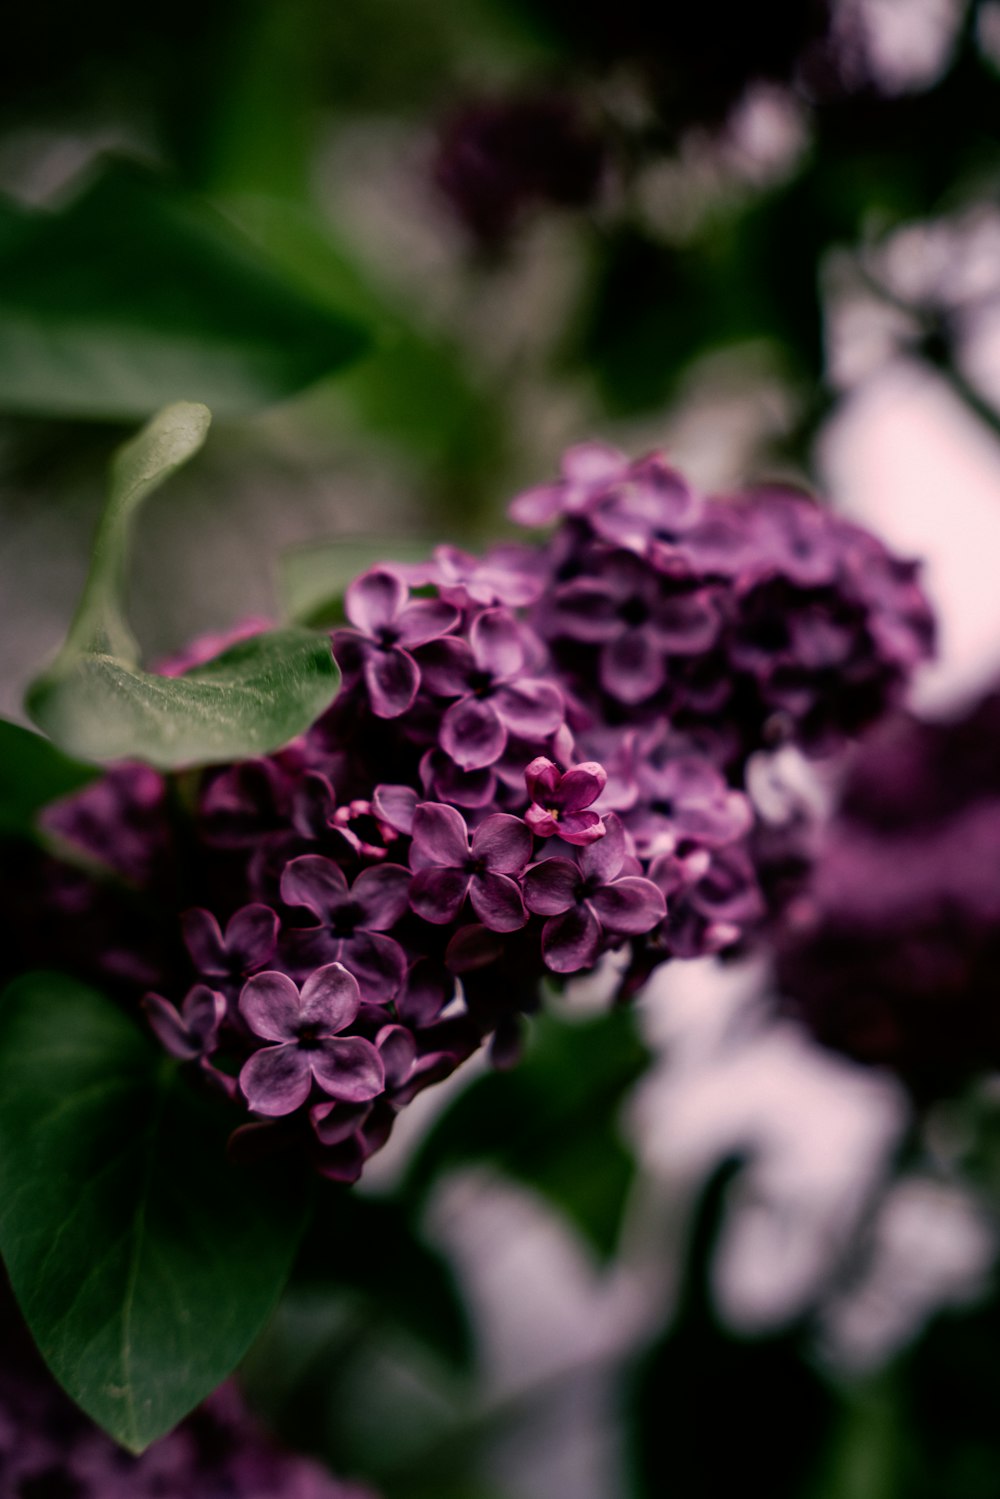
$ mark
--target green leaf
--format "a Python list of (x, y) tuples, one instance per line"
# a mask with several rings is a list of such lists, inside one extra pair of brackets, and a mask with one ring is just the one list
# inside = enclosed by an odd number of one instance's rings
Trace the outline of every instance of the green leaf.
[(0, 720), (0, 834), (33, 835), (37, 814), (46, 804), (79, 788), (94, 776), (94, 768), (70, 760), (39, 735), (6, 720)]
[(285, 617), (304, 623), (329, 624), (343, 619), (342, 600), (347, 587), (358, 575), (381, 561), (410, 563), (427, 560), (433, 547), (430, 541), (417, 538), (349, 537), (290, 549), (283, 553), (279, 561), (278, 590)]
[(309, 1188), (296, 1173), (235, 1168), (226, 1160), (225, 1141), (233, 1119), (226, 1105), (197, 1091), (123, 1013), (98, 993), (62, 976), (32, 973), (13, 983), (0, 1004), (0, 1248), (18, 1301), (47, 1364), (74, 1400), (118, 1441), (136, 1453), (167, 1431), (226, 1377), (263, 1326), (280, 1293), (302, 1234)]
[(66, 752), (87, 760), (140, 759), (162, 769), (242, 758), (274, 751), (309, 727), (334, 698), (341, 678), (325, 635), (298, 629), (273, 630), (240, 642), (216, 658), (176, 678), (144, 672), (138, 664), (138, 648), (124, 614), (124, 572), (132, 521), (140, 503), (201, 448), (211, 418), (205, 406), (180, 402), (163, 410), (118, 453), (113, 463), (109, 499), (98, 529), (87, 581), (65, 643), (52, 665), (28, 688), (27, 707), (34, 721)]
[(48, 674), (31, 687), (27, 701), (30, 713), (40, 727), (69, 753), (91, 760), (140, 759), (160, 769), (229, 761), (270, 753), (305, 731), (334, 699), (340, 678), (327, 638), (309, 631), (288, 629), (269, 632), (242, 642), (181, 678), (160, 677), (131, 667), (111, 655), (81, 654), (59, 675)]
[(549, 1013), (532, 1020), (531, 1042), (526, 1058), (510, 1073), (490, 1073), (475, 1081), (436, 1122), (410, 1167), (408, 1190), (423, 1195), (441, 1170), (465, 1162), (488, 1162), (545, 1195), (584, 1235), (603, 1258), (613, 1254), (627, 1197), (635, 1172), (634, 1161), (617, 1133), (616, 1109), (648, 1064), (649, 1055), (637, 1036), (631, 1016), (623, 1010), (572, 1024)]
[(353, 311), (337, 310), (291, 284), (276, 265), (208, 204), (147, 173), (118, 162), (72, 202), (54, 212), (4, 212), (0, 251), (0, 409), (80, 418), (133, 419), (181, 398), (204, 401), (225, 416), (252, 410), (286, 397), (354, 361), (369, 348), (370, 338)]

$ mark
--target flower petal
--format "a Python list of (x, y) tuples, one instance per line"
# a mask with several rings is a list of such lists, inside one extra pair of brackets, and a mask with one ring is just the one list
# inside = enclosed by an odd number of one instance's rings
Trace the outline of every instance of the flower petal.
[(227, 951), (233, 972), (249, 973), (270, 960), (276, 947), (279, 923), (276, 913), (267, 904), (253, 903), (238, 910), (227, 924), (225, 939)]
[(295, 1041), (301, 1014), (301, 1002), (298, 988), (288, 976), (278, 971), (267, 971), (250, 978), (243, 987), (239, 1001), (239, 1011), (251, 1029), (257, 1036), (274, 1041)]
[(181, 1013), (188, 1032), (192, 1040), (199, 1043), (199, 1053), (207, 1053), (214, 1049), (214, 1043), (218, 1029), (227, 1012), (227, 1005), (224, 995), (203, 984), (197, 984), (190, 990), (181, 1007)]
[(314, 1033), (325, 1036), (334, 1036), (346, 1028), (356, 1017), (362, 1000), (357, 979), (338, 961), (317, 969), (304, 983), (301, 993), (300, 1024), (316, 1028)]
[(375, 788), (372, 799), (373, 810), (378, 818), (400, 833), (408, 834), (412, 831), (413, 816), (419, 797), (414, 789), (405, 785), (380, 785)]
[(385, 1069), (379, 1052), (371, 1042), (359, 1037), (324, 1040), (316, 1049), (305, 1054), (314, 1077), (328, 1095), (340, 1101), (357, 1104), (372, 1100), (385, 1090)]
[(536, 865), (525, 874), (523, 887), (524, 899), (529, 910), (536, 914), (551, 916), (563, 913), (576, 903), (578, 890), (582, 882), (581, 872), (577, 865), (565, 859), (551, 858)]
[(349, 1138), (363, 1124), (371, 1109), (371, 1103), (332, 1102), (317, 1105), (310, 1110), (310, 1120), (317, 1137), (323, 1145), (336, 1145)]
[(442, 637), (421, 650), (419, 658), (421, 677), (425, 690), (435, 696), (446, 697), (461, 697), (469, 691), (472, 676), (476, 668), (474, 658), (468, 645), (465, 641), (452, 637)]
[(604, 689), (619, 702), (632, 705), (645, 701), (663, 686), (666, 678), (666, 666), (662, 652), (656, 648), (650, 638), (638, 629), (629, 629), (622, 632), (615, 640), (604, 647), (601, 653), (599, 671), (600, 682)]
[(371, 702), (372, 711), (376, 717), (387, 719), (398, 717), (407, 711), (416, 697), (420, 682), (420, 672), (414, 660), (406, 651), (394, 646), (388, 649), (372, 649), (365, 656), (364, 675)]
[(498, 689), (493, 699), (497, 714), (512, 733), (531, 740), (543, 739), (557, 730), (564, 721), (565, 705), (561, 690), (551, 683), (536, 679), (525, 679), (515, 685), (509, 684)]
[(411, 1031), (406, 1026), (395, 1024), (384, 1026), (378, 1033), (375, 1043), (384, 1063), (386, 1088), (394, 1088), (403, 1084), (409, 1077), (416, 1059), (416, 1045)]
[(225, 941), (216, 918), (207, 909), (192, 908), (182, 912), (181, 921), (183, 939), (197, 971), (207, 977), (227, 977), (231, 969)]
[(362, 871), (351, 888), (351, 899), (359, 906), (362, 914), (357, 927), (367, 930), (383, 931), (394, 925), (409, 907), (409, 888), (412, 877), (410, 870), (395, 864), (385, 864)]
[(652, 930), (666, 915), (664, 895), (652, 881), (637, 876), (626, 876), (597, 890), (590, 897), (594, 909), (603, 925), (610, 931), (632, 935), (638, 935)]
[(425, 802), (418, 805), (413, 818), (411, 864), (414, 869), (435, 867), (464, 868), (469, 856), (469, 842), (467, 826), (461, 814), (454, 808), (442, 803)]
[(456, 918), (464, 902), (471, 878), (467, 872), (453, 868), (426, 868), (415, 875), (410, 892), (410, 903), (414, 911), (425, 920), (438, 925), (447, 924)]
[(461, 974), (475, 971), (492, 964), (502, 956), (504, 948), (501, 938), (480, 923), (460, 927), (449, 941), (445, 954), (445, 962), (452, 973)]
[(561, 779), (561, 773), (558, 766), (551, 760), (544, 756), (538, 756), (524, 769), (525, 781), (531, 801), (544, 803), (553, 802)]
[(415, 601), (407, 606), (397, 618), (395, 627), (398, 632), (399, 643), (408, 649), (412, 649), (446, 635), (459, 621), (459, 612), (451, 605), (439, 599), (428, 598)]
[(305, 907), (322, 920), (329, 921), (333, 913), (342, 902), (348, 888), (346, 878), (339, 866), (331, 860), (319, 855), (306, 854), (292, 860), (285, 866), (280, 883), (281, 896), (287, 905)]
[(607, 783), (607, 772), (601, 764), (595, 761), (581, 763), (572, 767), (562, 776), (559, 786), (559, 804), (565, 812), (576, 812), (589, 807), (602, 793)]
[(160, 995), (151, 992), (142, 999), (142, 1006), (151, 1028), (161, 1044), (169, 1054), (181, 1060), (192, 1060), (203, 1053), (199, 1040), (192, 1036), (176, 1007)]
[(354, 580), (347, 588), (344, 599), (345, 613), (352, 624), (369, 636), (373, 636), (393, 623), (407, 602), (409, 590), (402, 579), (389, 569), (373, 568)]
[(311, 1089), (311, 1070), (307, 1054), (293, 1043), (260, 1049), (249, 1058), (240, 1072), (240, 1086), (252, 1111), (272, 1117), (282, 1116), (291, 1113), (305, 1102)]
[(379, 933), (359, 932), (341, 943), (341, 959), (358, 981), (365, 1000), (375, 1004), (387, 1003), (393, 999), (404, 980), (406, 971), (406, 956), (398, 942)]
[(520, 628), (514, 617), (506, 609), (493, 609), (482, 612), (473, 622), (469, 631), (469, 640), (477, 666), (497, 680), (509, 679), (524, 668), (526, 652)]
[(620, 601), (616, 590), (601, 579), (578, 578), (560, 586), (554, 594), (551, 610), (546, 617), (553, 634), (588, 643), (604, 643), (614, 639), (622, 626), (617, 612)]
[(619, 874), (623, 866), (627, 850), (624, 829), (616, 813), (608, 813), (605, 819), (605, 836), (583, 847), (579, 856), (580, 869), (585, 877), (596, 883), (608, 883)]
[(592, 965), (599, 951), (602, 933), (600, 924), (588, 903), (584, 902), (547, 921), (542, 932), (542, 952), (544, 960), (551, 971), (559, 973), (571, 973)]
[(477, 916), (489, 929), (501, 932), (515, 931), (524, 926), (527, 919), (520, 888), (516, 882), (507, 875), (487, 872), (473, 877), (470, 890), (470, 901)]
[(443, 716), (439, 735), (441, 746), (461, 768), (469, 770), (480, 769), (493, 764), (503, 752), (507, 739), (507, 732), (492, 703), (469, 696), (452, 705)]
[(504, 813), (498, 813), (487, 817), (473, 835), (471, 843), (472, 858), (482, 861), (488, 871), (506, 875), (522, 873), (530, 860), (533, 844), (530, 830), (522, 819)]

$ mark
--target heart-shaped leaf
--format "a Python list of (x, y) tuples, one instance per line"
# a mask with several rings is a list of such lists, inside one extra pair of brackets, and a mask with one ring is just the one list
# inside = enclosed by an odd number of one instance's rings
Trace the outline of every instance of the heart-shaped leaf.
[(248, 757), (271, 752), (306, 730), (334, 698), (340, 681), (326, 635), (296, 628), (266, 632), (242, 641), (214, 659), (177, 678), (142, 671), (124, 609), (124, 572), (132, 521), (141, 501), (202, 447), (211, 417), (205, 406), (181, 402), (162, 411), (115, 456), (109, 498), (97, 532), (88, 578), (66, 641), (53, 664), (30, 687), (26, 703), (33, 720), (66, 752), (87, 760), (140, 759), (162, 769)]
[(201, 399), (226, 416), (252, 410), (283, 398), (355, 361), (372, 343), (358, 312), (340, 310), (294, 285), (278, 266), (210, 205), (133, 166), (112, 162), (83, 193), (59, 209), (31, 213), (0, 205), (0, 409), (87, 418), (138, 419), (181, 397)]
[(294, 1173), (235, 1167), (225, 1157), (225, 1141), (232, 1121), (226, 1105), (197, 1091), (123, 1013), (103, 996), (62, 975), (30, 974), (13, 983), (0, 1002), (0, 1248), (16, 1296), (44, 1358), (72, 1398), (117, 1440), (136, 1453), (169, 1429), (226, 1377), (260, 1330), (281, 1292), (305, 1223), (310, 1185)]

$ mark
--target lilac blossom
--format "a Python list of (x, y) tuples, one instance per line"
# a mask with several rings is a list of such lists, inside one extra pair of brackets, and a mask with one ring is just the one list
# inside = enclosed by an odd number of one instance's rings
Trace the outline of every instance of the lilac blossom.
[(469, 630), (468, 644), (456, 638), (443, 639), (420, 656), (426, 685), (436, 696), (459, 699), (448, 707), (441, 718), (439, 738), (442, 747), (462, 770), (476, 770), (492, 765), (503, 753), (510, 733), (538, 741), (555, 732), (563, 721), (564, 703), (559, 687), (552, 682), (524, 673), (533, 647), (524, 629), (507, 610), (491, 609), (476, 616)]
[(420, 671), (411, 652), (415, 648), (446, 635), (459, 621), (458, 611), (441, 599), (423, 599), (409, 602), (409, 588), (396, 571), (376, 567), (355, 580), (347, 589), (344, 609), (355, 630), (338, 630), (332, 639), (337, 660), (346, 667), (359, 662), (374, 714), (380, 718), (397, 718), (412, 705), (420, 684)]
[(253, 903), (240, 909), (228, 921), (224, 935), (214, 914), (202, 908), (191, 908), (183, 913), (181, 919), (183, 937), (197, 972), (203, 977), (237, 984), (256, 970), (262, 968), (273, 956), (278, 939), (279, 919), (271, 908), (260, 903)]
[(169, 1001), (154, 992), (145, 996), (143, 1004), (150, 1026), (166, 1050), (179, 1060), (193, 1060), (210, 1056), (217, 1047), (220, 1027), (226, 1015), (227, 1008), (225, 996), (204, 984), (197, 984), (190, 989), (179, 1010)]
[(563, 455), (560, 480), (553, 484), (537, 486), (521, 493), (510, 503), (508, 513), (513, 520), (524, 526), (545, 526), (560, 517), (586, 513), (603, 494), (627, 475), (629, 467), (628, 459), (617, 450), (601, 442), (588, 442), (571, 448)]
[(285, 974), (277, 971), (262, 973), (247, 981), (239, 1000), (241, 1016), (255, 1035), (278, 1044), (257, 1049), (241, 1069), (239, 1083), (252, 1111), (273, 1117), (291, 1114), (307, 1100), (314, 1081), (331, 1098), (351, 1104), (365, 1104), (384, 1090), (384, 1066), (376, 1046), (362, 1037), (341, 1035), (356, 1019), (362, 1003), (357, 981), (341, 963), (329, 963), (312, 973), (300, 990)]
[(586, 845), (605, 835), (605, 825), (597, 811), (589, 810), (605, 789), (608, 775), (603, 766), (595, 762), (583, 762), (562, 773), (556, 764), (543, 755), (533, 760), (525, 769), (525, 779), (531, 802), (524, 819), (535, 835), (544, 838), (557, 835), (565, 842), (575, 845)]
[(666, 915), (665, 901), (658, 887), (649, 880), (625, 870), (634, 867), (628, 859), (624, 831), (617, 816), (608, 817), (606, 837), (581, 849), (577, 864), (561, 858), (548, 859), (530, 869), (524, 881), (525, 902), (533, 913), (548, 917), (542, 932), (542, 951), (548, 968), (557, 973), (574, 973), (593, 964), (601, 950), (606, 932), (613, 937), (637, 936), (650, 931)]
[(673, 587), (629, 552), (619, 551), (602, 558), (592, 572), (558, 586), (543, 616), (548, 633), (599, 647), (598, 673), (601, 686), (612, 697), (625, 704), (642, 704), (667, 684), (670, 655), (696, 655), (707, 651), (719, 634), (721, 619), (710, 590)]
[[(570, 450), (558, 480), (516, 499), (512, 512), (526, 524), (558, 523), (545, 542), (495, 547), (480, 558), (445, 545), (424, 565), (377, 565), (351, 584), (334, 648), (345, 677), (337, 700), (302, 736), (266, 758), (194, 772), (181, 789), (195, 813), (185, 824), (163, 777), (138, 767), (119, 766), (48, 814), (47, 826), (125, 877), (113, 887), (33, 853), (23, 866), (48, 883), (45, 901), (4, 886), (11, 911), (51, 915), (45, 935), (4, 949), (84, 969), (128, 1004), (150, 990), (148, 1021), (166, 1049), (195, 1063), (187, 1075), (217, 1084), (216, 1051), (242, 1072), (234, 1103), (259, 1117), (236, 1128), (234, 1150), (297, 1141), (325, 1176), (353, 1182), (408, 1100), (486, 1045), (494, 1061), (511, 1058), (547, 976), (587, 971), (607, 949), (628, 946), (621, 994), (635, 993), (658, 964), (737, 949), (759, 934), (767, 889), (771, 917), (815, 914), (783, 940), (784, 974), (805, 969), (833, 926), (881, 979), (891, 966), (887, 953), (874, 953), (844, 892), (834, 900), (834, 853), (807, 894), (813, 838), (776, 851), (746, 793), (746, 773), (760, 749), (785, 744), (834, 752), (898, 701), (913, 670), (932, 652), (933, 625), (914, 564), (893, 557), (875, 538), (788, 490), (703, 498), (658, 453), (633, 461), (599, 443)], [(946, 953), (945, 909), (957, 904), (977, 933), (992, 930), (991, 819), (978, 804), (955, 837), (934, 843), (926, 877), (939, 897), (926, 926)], [(904, 795), (903, 784), (941, 787), (949, 778), (936, 766), (900, 777), (900, 821), (944, 794)], [(838, 996), (809, 1017), (822, 1037), (857, 1036)], [(884, 1000), (875, 1028), (905, 1030), (903, 999)], [(864, 866), (856, 836), (840, 861), (850, 877)], [(900, 909), (914, 908), (914, 876), (898, 884)], [(864, 886), (889, 891), (890, 880), (874, 872)], [(968, 989), (984, 993), (985, 957)], [(829, 995), (841, 994), (828, 961)]]
[(407, 907), (411, 873), (400, 865), (382, 864), (362, 870), (351, 886), (339, 864), (321, 855), (303, 855), (288, 862), (281, 877), (281, 897), (290, 906), (306, 907), (320, 922), (317, 927), (287, 930), (287, 949), (298, 967), (305, 970), (320, 963), (341, 962), (348, 966), (364, 986), (365, 998), (375, 1002), (390, 1001), (401, 983), (406, 965), (404, 952), (396, 940), (383, 934), (400, 919)]
[(413, 909), (426, 920), (436, 924), (448, 924), (456, 918), (467, 896), (479, 920), (492, 931), (509, 932), (522, 927), (527, 919), (518, 880), (528, 865), (532, 850), (532, 834), (523, 820), (501, 813), (485, 818), (470, 839), (466, 821), (456, 809), (440, 803), (421, 803), (414, 814), (411, 865), (416, 872), (409, 897)]

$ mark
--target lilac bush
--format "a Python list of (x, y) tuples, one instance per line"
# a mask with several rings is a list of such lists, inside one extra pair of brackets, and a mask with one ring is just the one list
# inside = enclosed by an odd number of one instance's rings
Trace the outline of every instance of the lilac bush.
[(306, 734), (270, 757), (166, 780), (141, 767), (120, 767), (52, 812), (49, 827), (170, 910), (159, 975), (145, 1003), (150, 1026), (165, 1047), (247, 1111), (233, 1148), (304, 1147), (324, 1175), (352, 1181), (388, 1135), (399, 1109), (491, 1039), (494, 1056), (509, 1058), (521, 1015), (538, 1008), (542, 983), (590, 971), (610, 953), (620, 995), (633, 994), (657, 964), (735, 949), (751, 940), (765, 912), (754, 856), (755, 817), (744, 779), (751, 754), (787, 742), (827, 753), (899, 702), (911, 670), (932, 651), (933, 623), (913, 565), (894, 558), (871, 536), (793, 492), (772, 489), (716, 499), (700, 495), (657, 453), (634, 462), (598, 443), (570, 450), (558, 480), (517, 497), (510, 513), (522, 525), (556, 525), (544, 540), (497, 546), (481, 558), (444, 546), (424, 565), (379, 564), (352, 582), (344, 599), (348, 623), (331, 637), (344, 679), (340, 696)]

